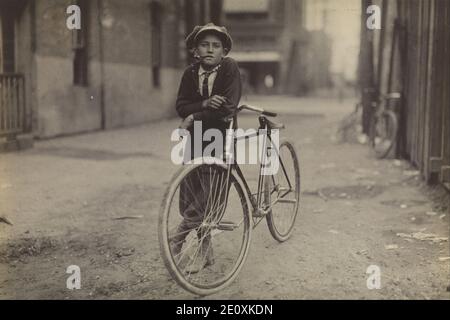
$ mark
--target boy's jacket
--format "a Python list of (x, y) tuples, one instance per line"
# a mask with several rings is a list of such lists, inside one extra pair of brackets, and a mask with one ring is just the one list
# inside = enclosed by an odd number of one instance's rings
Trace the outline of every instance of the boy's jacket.
[(227, 98), (227, 103), (218, 110), (202, 109), (202, 100), (208, 99), (200, 94), (198, 71), (200, 66), (199, 62), (190, 65), (184, 72), (179, 88), (176, 103), (176, 109), (179, 116), (183, 119), (192, 114), (194, 115), (194, 120), (202, 120), (204, 129), (211, 128), (216, 128), (221, 129), (227, 127), (223, 119), (235, 111), (239, 103), (241, 96), (242, 87), (240, 75), (237, 63), (231, 58), (225, 57), (220, 64), (212, 90), (211, 96), (216, 95), (220, 95)]

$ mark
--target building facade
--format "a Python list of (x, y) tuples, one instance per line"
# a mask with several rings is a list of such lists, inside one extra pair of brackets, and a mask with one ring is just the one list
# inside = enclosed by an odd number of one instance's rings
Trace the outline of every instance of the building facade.
[[(363, 27), (361, 33), (360, 77), (363, 99), (367, 117), (363, 118), (363, 123), (367, 127), (372, 116), (370, 101), (374, 99), (373, 94), (380, 93), (399, 92), (402, 96), (401, 102), (397, 108), (393, 108), (397, 115), (399, 124), (399, 131), (395, 147), (395, 156), (407, 159), (418, 168), (428, 183), (441, 183), (450, 191), (450, 65), (449, 61), (450, 51), (450, 2), (445, 0), (398, 0), (394, 1), (380, 0), (362, 0), (363, 9), (373, 4), (379, 6), (381, 10), (382, 22), (380, 30), (373, 31)], [(362, 21), (368, 18), (363, 10)]]
[[(175, 115), (174, 102), (181, 73), (188, 60), (183, 40), (191, 26), (212, 18), (215, 7), (206, 1), (199, 1), (193, 6), (190, 0), (168, 0), (164, 1), (144, 0), (121, 1), (115, 0), (0, 0), (0, 89), (1, 93), (0, 116), (0, 137), (4, 140), (11, 140), (23, 133), (28, 133), (34, 138), (44, 138), (135, 125)], [(81, 29), (70, 30), (66, 24), (74, 12), (67, 9), (72, 5), (80, 7)]]
[(305, 16), (307, 7), (310, 3), (306, 0), (252, 0), (243, 2), (238, 0), (223, 0), (222, 22), (230, 31), (234, 40), (234, 47), (230, 55), (237, 60), (243, 72), (247, 92), (266, 93), (284, 93), (302, 95), (328, 84), (330, 60), (330, 42), (323, 30), (308, 32), (305, 27)]

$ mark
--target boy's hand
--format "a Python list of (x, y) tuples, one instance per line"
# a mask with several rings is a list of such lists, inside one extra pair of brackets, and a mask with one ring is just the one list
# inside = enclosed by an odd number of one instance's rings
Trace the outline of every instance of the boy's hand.
[(218, 95), (214, 95), (208, 99), (203, 101), (203, 105), (202, 103), (203, 108), (207, 108), (218, 109), (227, 101), (225, 97)]
[(188, 116), (180, 123), (179, 129), (187, 129), (193, 124), (194, 120), (194, 118), (192, 114)]

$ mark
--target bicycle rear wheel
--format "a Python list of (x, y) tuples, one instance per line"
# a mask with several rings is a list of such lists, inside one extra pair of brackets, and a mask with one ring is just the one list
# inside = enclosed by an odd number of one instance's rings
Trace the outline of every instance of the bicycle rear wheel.
[(398, 124), (397, 117), (393, 111), (389, 110), (385, 110), (379, 115), (374, 118), (372, 126), (371, 139), (372, 148), (377, 158), (381, 159), (386, 157), (392, 149), (396, 141), (398, 128)]
[(272, 236), (279, 242), (284, 242), (291, 236), (299, 208), (300, 196), (300, 169), (298, 160), (295, 149), (291, 143), (283, 139), (280, 143), (278, 154), (279, 154), (279, 165), (278, 170), (275, 174), (265, 177), (264, 192), (265, 204), (271, 208), (266, 218), (269, 230)]
[(161, 254), (166, 267), (173, 278), (181, 287), (195, 294), (206, 295), (219, 291), (233, 281), (239, 272), (247, 255), (251, 237), (250, 216), (248, 208), (248, 200), (238, 176), (231, 172), (227, 190), (227, 167), (223, 165), (191, 164), (185, 166), (175, 175), (166, 192), (161, 207), (159, 221), (159, 238)]

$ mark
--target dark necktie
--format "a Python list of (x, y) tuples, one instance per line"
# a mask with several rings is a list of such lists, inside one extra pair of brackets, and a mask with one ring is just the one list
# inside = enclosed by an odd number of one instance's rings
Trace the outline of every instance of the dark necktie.
[(205, 97), (209, 97), (209, 93), (208, 82), (209, 77), (213, 71), (206, 71), (202, 74), (204, 74), (204, 78), (202, 84), (202, 96)]

